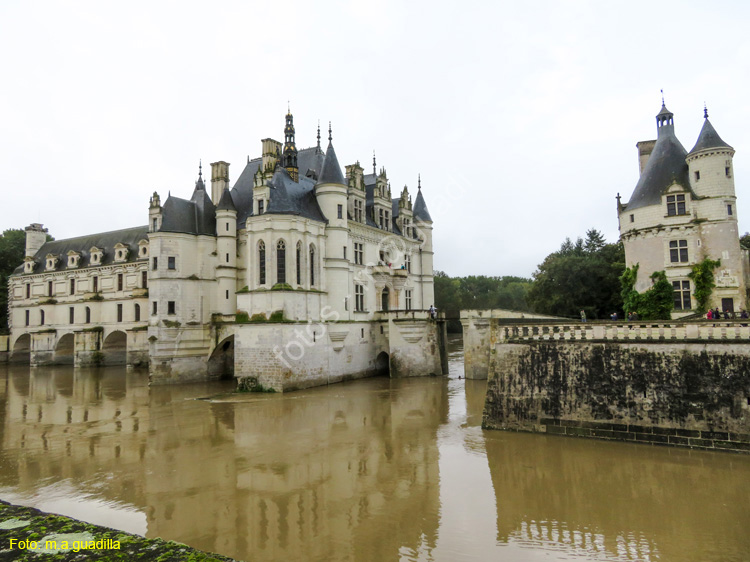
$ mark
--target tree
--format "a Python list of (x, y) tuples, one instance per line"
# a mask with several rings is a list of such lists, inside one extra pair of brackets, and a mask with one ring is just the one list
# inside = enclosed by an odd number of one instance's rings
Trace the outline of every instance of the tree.
[(529, 305), (535, 312), (568, 317), (578, 317), (580, 310), (584, 310), (588, 318), (603, 318), (622, 310), (621, 288), (619, 278), (624, 269), (624, 250), (621, 243), (607, 244), (603, 236), (596, 229), (589, 229), (586, 233), (586, 239), (578, 238), (574, 243), (567, 237), (558, 251), (548, 255), (534, 274), (534, 280), (526, 298)]
[(750, 232), (746, 232), (743, 236), (740, 237), (740, 244), (741, 248), (745, 249), (750, 250)]
[(7, 333), (8, 329), (8, 278), (13, 272), (23, 261), (25, 253), (25, 234), (24, 230), (18, 229), (10, 229), (4, 231), (0, 237), (0, 333)]

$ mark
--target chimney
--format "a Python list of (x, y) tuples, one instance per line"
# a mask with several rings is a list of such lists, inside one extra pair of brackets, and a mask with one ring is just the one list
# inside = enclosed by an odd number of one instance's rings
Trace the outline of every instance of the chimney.
[(219, 204), (223, 191), (227, 187), (228, 189), (229, 179), (228, 171), (229, 163), (222, 161), (211, 163), (211, 189), (212, 193), (211, 198), (215, 206)]
[(26, 234), (26, 240), (25, 257), (33, 257), (46, 241), (48, 229), (44, 229), (43, 224), (33, 223), (25, 228)]
[(647, 141), (642, 141), (637, 143), (636, 146), (638, 150), (639, 166), (639, 175), (642, 174), (645, 168), (657, 140), (649, 140)]

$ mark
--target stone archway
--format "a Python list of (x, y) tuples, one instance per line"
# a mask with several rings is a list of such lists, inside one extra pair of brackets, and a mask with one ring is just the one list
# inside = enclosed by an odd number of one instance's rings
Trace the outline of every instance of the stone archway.
[(10, 359), (10, 363), (30, 364), (31, 344), (31, 336), (28, 334), (22, 334), (14, 343)]
[(71, 333), (67, 333), (60, 338), (55, 347), (54, 358), (54, 364), (74, 364), (75, 352), (75, 336)]
[(127, 356), (127, 336), (125, 332), (119, 331), (114, 331), (105, 338), (102, 345), (103, 365), (122, 365), (126, 364)]
[(212, 352), (208, 362), (208, 375), (209, 379), (229, 379), (234, 377), (234, 352), (235, 336), (232, 335), (219, 342)]
[(390, 370), (389, 355), (384, 350), (376, 357), (375, 364), (376, 376), (390, 376)]

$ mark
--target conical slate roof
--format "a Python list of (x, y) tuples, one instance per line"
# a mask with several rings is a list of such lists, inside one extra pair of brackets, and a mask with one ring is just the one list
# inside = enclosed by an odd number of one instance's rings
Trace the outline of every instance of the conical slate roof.
[(665, 135), (661, 133), (632, 195), (626, 207), (629, 210), (661, 203), (661, 198), (664, 193), (673, 183), (677, 183), (688, 191), (690, 187), (687, 164), (685, 159), (687, 154), (684, 148), (674, 134), (664, 126)]
[(692, 149), (689, 154), (693, 154), (703, 150), (714, 148), (728, 148), (733, 150), (733, 148), (722, 140), (710, 122), (707, 117), (706, 117), (697, 141), (695, 145)]
[(317, 184), (323, 184), (327, 183), (334, 184), (346, 185), (345, 181), (332, 144), (330, 141), (326, 151), (325, 158), (323, 165), (322, 170), (318, 179)]
[(432, 220), (428, 210), (422, 194), (421, 189), (419, 189), (413, 207), (413, 215), (415, 218), (423, 221), (432, 222)]
[(237, 211), (236, 206), (235, 206), (229, 189), (226, 187), (224, 189), (218, 205), (216, 210), (224, 210)]

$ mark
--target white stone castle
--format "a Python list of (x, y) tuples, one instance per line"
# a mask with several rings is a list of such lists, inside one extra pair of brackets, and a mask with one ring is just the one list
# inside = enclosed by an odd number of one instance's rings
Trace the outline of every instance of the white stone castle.
[(693, 293), (696, 287), (688, 275), (694, 266), (706, 258), (720, 261), (721, 265), (714, 271), (716, 285), (708, 304), (723, 311), (738, 312), (746, 308), (749, 267), (748, 252), (740, 248), (733, 164), (734, 149), (722, 140), (708, 119), (708, 112), (704, 109), (704, 123), (694, 147), (688, 153), (674, 134), (674, 116), (663, 104), (657, 116), (657, 139), (637, 143), (641, 175), (629, 202), (623, 205), (618, 194), (619, 227), (625, 251), (627, 267), (640, 264), (635, 289), (641, 293), (652, 286), (650, 276), (656, 271), (664, 271), (674, 290), (674, 318), (693, 313), (697, 304)]
[(394, 376), (442, 374), (441, 333), (426, 311), (434, 303), (432, 221), (419, 186), (414, 203), (407, 187), (394, 199), (385, 169), (367, 174), (358, 162), (341, 170), (333, 147), (330, 125), (327, 150), (321, 149), (319, 129), (316, 147), (297, 150), (292, 114), (286, 114), (285, 142), (263, 139), (261, 158), (249, 159), (231, 190), (227, 162), (212, 163), (210, 195), (200, 171), (191, 198), (151, 196), (148, 226), (49, 242), (42, 224), (27, 226), (26, 259), (9, 280), (10, 360), (36, 364), (148, 363), (152, 382), (174, 382), (234, 375), (242, 386), (288, 390), (374, 374), (389, 369)]

